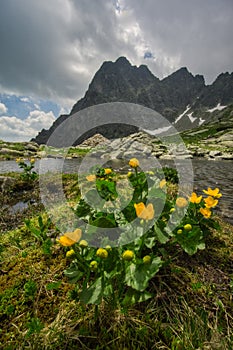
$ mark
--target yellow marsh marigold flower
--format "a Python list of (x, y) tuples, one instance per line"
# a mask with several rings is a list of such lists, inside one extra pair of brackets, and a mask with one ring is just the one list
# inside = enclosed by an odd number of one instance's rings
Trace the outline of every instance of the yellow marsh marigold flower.
[(161, 189), (165, 187), (167, 182), (166, 181), (165, 179), (162, 179), (159, 184), (159, 186)]
[(211, 214), (211, 210), (208, 208), (200, 208), (200, 212), (206, 219), (210, 218)]
[(91, 266), (89, 267), (93, 270), (96, 270), (98, 266), (98, 265), (97, 261), (91, 261), (89, 266)]
[(67, 232), (57, 240), (61, 245), (66, 246), (71, 246), (79, 241), (82, 235), (82, 233), (81, 229), (76, 229), (75, 231), (71, 232)]
[(177, 234), (182, 234), (183, 230), (182, 232), (182, 229), (178, 229), (177, 232)]
[(134, 158), (130, 159), (129, 163), (130, 167), (135, 168), (137, 168), (139, 166), (139, 162), (138, 159)]
[(132, 172), (128, 172), (127, 175), (127, 177), (130, 177), (134, 174)]
[(88, 247), (88, 242), (86, 240), (82, 240), (79, 242), (79, 246), (82, 248), (84, 248)]
[(108, 251), (107, 250), (103, 248), (99, 248), (96, 253), (97, 256), (103, 259), (106, 259), (108, 256)]
[(208, 197), (204, 199), (205, 204), (206, 208), (210, 208), (214, 207), (218, 204), (218, 200), (213, 198), (214, 197), (209, 196)]
[(183, 197), (178, 197), (176, 200), (176, 204), (179, 208), (183, 208), (187, 206), (188, 204), (187, 200)]
[(193, 192), (189, 200), (190, 200), (191, 203), (199, 204), (201, 202), (202, 198), (202, 196), (196, 196), (198, 195), (194, 192)]
[(209, 190), (203, 190), (204, 193), (208, 195), (213, 197), (220, 198), (222, 195), (223, 194), (219, 193), (219, 188), (215, 188), (213, 191), (209, 186), (208, 189)]
[(18, 163), (20, 163), (22, 161), (21, 158), (17, 158), (16, 161)]
[(33, 158), (31, 158), (30, 161), (30, 163), (33, 163), (31, 164), (35, 163), (35, 159)]
[(86, 179), (90, 182), (92, 182), (96, 180), (96, 175), (91, 175), (93, 174), (86, 176)]
[(184, 230), (187, 231), (191, 231), (192, 229), (192, 225), (191, 224), (188, 224), (184, 225)]
[(149, 220), (153, 219), (154, 215), (154, 211), (153, 204), (151, 203), (149, 203), (146, 207), (145, 204), (142, 202), (139, 203), (134, 205), (136, 212), (137, 217), (138, 217), (145, 220)]
[(68, 251), (67, 250), (66, 257), (68, 258), (74, 255), (75, 253), (76, 252), (72, 249)]
[(105, 168), (104, 170), (106, 175), (110, 174), (111, 172), (112, 174), (112, 169), (108, 168)]
[(111, 251), (112, 249), (113, 248), (109, 245), (106, 245), (105, 248), (107, 251)]
[(126, 250), (122, 255), (123, 260), (130, 261), (134, 258), (134, 252), (130, 250)]
[(151, 260), (151, 257), (148, 255), (147, 255), (143, 257), (143, 263), (146, 264), (150, 264)]
[(175, 212), (175, 208), (171, 208), (170, 210), (170, 214), (171, 213)]

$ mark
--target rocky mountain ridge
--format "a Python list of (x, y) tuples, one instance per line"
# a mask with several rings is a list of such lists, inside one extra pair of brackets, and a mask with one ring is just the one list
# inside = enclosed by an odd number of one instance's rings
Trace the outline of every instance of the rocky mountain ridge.
[[(167, 77), (161, 80), (154, 76), (150, 71), (147, 66), (143, 65), (138, 67), (132, 66), (128, 60), (124, 57), (120, 57), (114, 62), (104, 62), (93, 78), (84, 97), (79, 100), (73, 107), (69, 115), (62, 115), (56, 120), (49, 130), (42, 130), (34, 140), (39, 144), (46, 143), (49, 137), (58, 125), (63, 121), (72, 115), (81, 110), (91, 106), (109, 102), (129, 102), (134, 103), (148, 107), (160, 113), (180, 131), (199, 126), (204, 123), (211, 123), (214, 115), (214, 120), (218, 119), (218, 114), (231, 103), (233, 103), (233, 73), (221, 73), (211, 85), (205, 85), (204, 77), (200, 75), (193, 76), (185, 66), (181, 68)], [(90, 130), (77, 140), (75, 144), (79, 144), (92, 135), (99, 133), (108, 138), (114, 138), (126, 136), (138, 131), (138, 127), (123, 124), (121, 125), (106, 125)], [(77, 115), (77, 127), (79, 121)]]

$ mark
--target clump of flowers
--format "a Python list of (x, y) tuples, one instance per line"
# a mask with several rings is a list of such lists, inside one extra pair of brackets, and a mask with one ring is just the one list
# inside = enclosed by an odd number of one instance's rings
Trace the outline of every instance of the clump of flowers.
[(33, 170), (35, 166), (35, 159), (33, 158), (31, 158), (27, 161), (21, 158), (17, 158), (16, 161), (16, 162), (21, 169), (23, 170), (21, 174), (20, 175), (22, 179), (23, 180), (28, 181), (32, 180), (32, 181), (38, 178), (38, 174)]
[[(79, 219), (83, 222), (80, 227), (72, 232), (67, 232), (57, 240), (62, 245), (67, 257), (71, 263), (64, 273), (72, 283), (77, 283), (77, 297), (82, 303), (99, 305), (103, 299), (108, 300), (113, 307), (120, 304), (125, 307), (134, 303), (146, 300), (152, 296), (151, 291), (148, 290), (150, 280), (153, 279), (163, 265), (168, 263), (165, 253), (161, 259), (161, 251), (165, 252), (167, 247), (175, 246), (173, 250), (177, 252), (177, 245), (189, 255), (195, 254), (198, 250), (205, 248), (205, 238), (210, 232), (213, 227), (217, 228), (217, 224), (213, 218), (213, 210), (217, 205), (221, 194), (217, 188), (213, 190), (209, 188), (203, 191), (206, 196), (195, 193), (189, 194), (175, 198), (171, 196), (167, 196), (164, 190), (165, 186), (169, 187), (169, 182), (156, 176), (156, 171), (144, 173), (138, 170), (139, 162), (135, 157), (128, 161), (132, 171), (125, 177), (133, 189), (132, 198), (124, 209), (107, 210), (97, 210), (92, 208), (82, 197), (73, 209)], [(104, 201), (114, 205), (114, 201), (118, 199), (118, 194), (116, 190), (117, 176), (111, 168), (98, 168), (95, 174), (87, 175), (86, 180), (96, 182), (96, 187), (100, 196)], [(107, 231), (113, 229), (119, 229), (119, 236), (112, 240), (108, 237), (103, 237), (103, 228)], [(155, 223), (155, 213), (157, 214), (157, 204), (164, 200), (164, 206)], [(90, 188), (86, 196), (92, 199), (93, 192)], [(169, 229), (169, 221), (174, 225), (173, 230)], [(98, 247), (94, 246), (98, 240)], [(125, 226), (130, 228), (124, 231)], [(182, 219), (178, 218), (182, 213)]]

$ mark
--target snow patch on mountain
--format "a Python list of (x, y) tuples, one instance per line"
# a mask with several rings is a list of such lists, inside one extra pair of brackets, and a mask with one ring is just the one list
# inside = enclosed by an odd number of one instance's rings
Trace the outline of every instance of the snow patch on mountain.
[(196, 117), (192, 117), (193, 113), (192, 111), (191, 113), (187, 114), (187, 115), (192, 123), (198, 118)]
[(206, 121), (204, 119), (200, 118), (199, 121), (199, 126), (201, 125)]
[(187, 109), (175, 119), (174, 124), (175, 124), (189, 111), (191, 107), (189, 105), (185, 108)]
[(158, 135), (167, 131), (171, 128), (171, 126), (168, 126), (164, 127), (152, 130), (146, 129), (141, 129), (145, 132), (153, 136), (156, 135)]
[(211, 113), (217, 110), (219, 110), (219, 111), (227, 107), (228, 106), (221, 106), (220, 102), (219, 104), (218, 102), (217, 106), (213, 107), (215, 108), (209, 109), (206, 111)]

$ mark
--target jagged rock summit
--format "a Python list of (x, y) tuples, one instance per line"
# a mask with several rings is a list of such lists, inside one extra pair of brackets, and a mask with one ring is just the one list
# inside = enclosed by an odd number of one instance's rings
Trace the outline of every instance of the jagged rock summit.
[[(73, 107), (69, 115), (61, 115), (54, 123), (49, 130), (42, 130), (34, 140), (40, 144), (45, 143), (59, 124), (72, 115), (77, 112), (91, 106), (109, 102), (127, 102), (134, 103), (148, 107), (160, 113), (172, 123), (179, 131), (199, 126), (203, 123), (210, 122), (212, 118), (218, 118), (218, 112), (233, 102), (233, 73), (223, 73), (219, 75), (212, 85), (206, 86), (203, 75), (192, 75), (185, 66), (181, 68), (167, 77), (161, 80), (154, 76), (146, 65), (134, 66), (124, 57), (120, 57), (114, 62), (108, 61), (104, 62), (94, 76), (84, 96)], [(103, 135), (104, 137), (112, 139), (129, 135), (138, 131), (137, 127), (124, 124), (110, 124), (91, 129), (76, 140), (75, 144), (78, 144), (97, 133)], [(58, 144), (62, 147), (62, 139), (61, 137)], [(77, 116), (77, 128), (79, 122)]]

